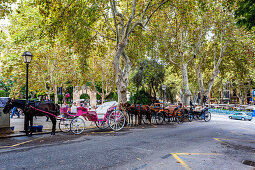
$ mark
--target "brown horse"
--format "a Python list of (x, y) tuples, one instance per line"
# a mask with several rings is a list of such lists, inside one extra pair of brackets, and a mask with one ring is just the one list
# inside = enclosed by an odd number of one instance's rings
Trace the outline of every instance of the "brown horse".
[[(146, 105), (135, 104), (131, 105), (127, 107), (127, 111), (129, 115), (129, 123), (131, 126), (134, 125), (140, 125), (142, 124), (142, 119), (143, 121), (143, 123), (146, 124), (147, 124), (149, 120), (150, 125), (151, 123), (152, 113), (150, 107), (147, 105)], [(133, 118), (135, 119), (133, 123)]]
[[(5, 106), (3, 110), (4, 113), (8, 113), (13, 107), (16, 107), (22, 109), (24, 112), (25, 118), (24, 125), (24, 129), (27, 136), (32, 136), (33, 128), (32, 129), (33, 123), (33, 116), (49, 116), (52, 122), (52, 130), (51, 134), (54, 135), (55, 135), (56, 125), (56, 116), (58, 116), (60, 112), (59, 113), (59, 109), (60, 107), (58, 105), (51, 102), (45, 102), (41, 103), (40, 101), (29, 101), (29, 103), (27, 105), (25, 100), (11, 100), (9, 99)], [(29, 121), (30, 123), (30, 135), (28, 130), (29, 128)]]

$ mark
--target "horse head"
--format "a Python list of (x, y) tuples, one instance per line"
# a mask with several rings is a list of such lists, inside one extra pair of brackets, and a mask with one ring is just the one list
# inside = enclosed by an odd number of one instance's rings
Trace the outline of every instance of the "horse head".
[(3, 110), (3, 111), (6, 115), (9, 111), (10, 113), (10, 110), (14, 107), (13, 102), (13, 100), (9, 99), (6, 104)]

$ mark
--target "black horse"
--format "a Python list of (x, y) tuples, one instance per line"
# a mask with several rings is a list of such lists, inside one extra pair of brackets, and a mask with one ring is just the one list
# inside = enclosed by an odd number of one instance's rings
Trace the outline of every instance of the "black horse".
[(52, 122), (52, 130), (51, 134), (54, 135), (55, 135), (56, 125), (56, 115), (57, 117), (60, 113), (60, 108), (58, 105), (51, 102), (45, 102), (41, 103), (40, 101), (29, 101), (29, 102), (26, 106), (26, 101), (24, 100), (13, 100), (9, 99), (5, 106), (3, 110), (4, 113), (8, 113), (14, 107), (16, 107), (22, 109), (24, 112), (25, 117), (24, 126), (25, 132), (28, 137), (28, 135), (32, 136), (33, 128), (30, 128), (30, 135), (29, 132), (29, 121), (30, 123), (30, 127), (34, 126), (33, 125), (33, 116), (49, 116)]

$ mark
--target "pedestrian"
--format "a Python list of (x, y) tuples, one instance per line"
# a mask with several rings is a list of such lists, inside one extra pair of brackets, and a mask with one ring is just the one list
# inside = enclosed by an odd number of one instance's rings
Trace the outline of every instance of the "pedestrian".
[(67, 117), (64, 115), (67, 113), (69, 113), (69, 106), (65, 100), (64, 103), (64, 107), (63, 111), (64, 109), (64, 114), (62, 116), (63, 118)]
[(74, 114), (74, 113), (77, 114), (77, 107), (76, 102), (74, 102), (71, 108), (71, 113)]
[[(51, 102), (51, 101), (47, 95), (46, 98), (44, 102)], [(46, 123), (49, 119), (49, 116), (46, 116)]]
[[(12, 111), (11, 117), (12, 119), (15, 114), (19, 117), (17, 118), (20, 118), (20, 116), (17, 110), (17, 107), (15, 105), (12, 110)], [(15, 100), (14, 96), (12, 99), (13, 100)]]
[(51, 102), (51, 101), (47, 95), (45, 101), (46, 102)]

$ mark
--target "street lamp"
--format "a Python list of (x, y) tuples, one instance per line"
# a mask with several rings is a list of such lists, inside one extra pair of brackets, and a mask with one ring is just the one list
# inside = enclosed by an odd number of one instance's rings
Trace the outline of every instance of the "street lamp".
[(33, 56), (31, 52), (25, 51), (27, 52), (24, 52), (22, 56), (23, 58), (23, 60), (26, 65), (26, 104), (28, 104), (28, 71), (29, 63), (30, 63), (32, 59), (32, 55)]
[(165, 97), (166, 85), (163, 84), (162, 86), (163, 94), (163, 108), (165, 104)]

